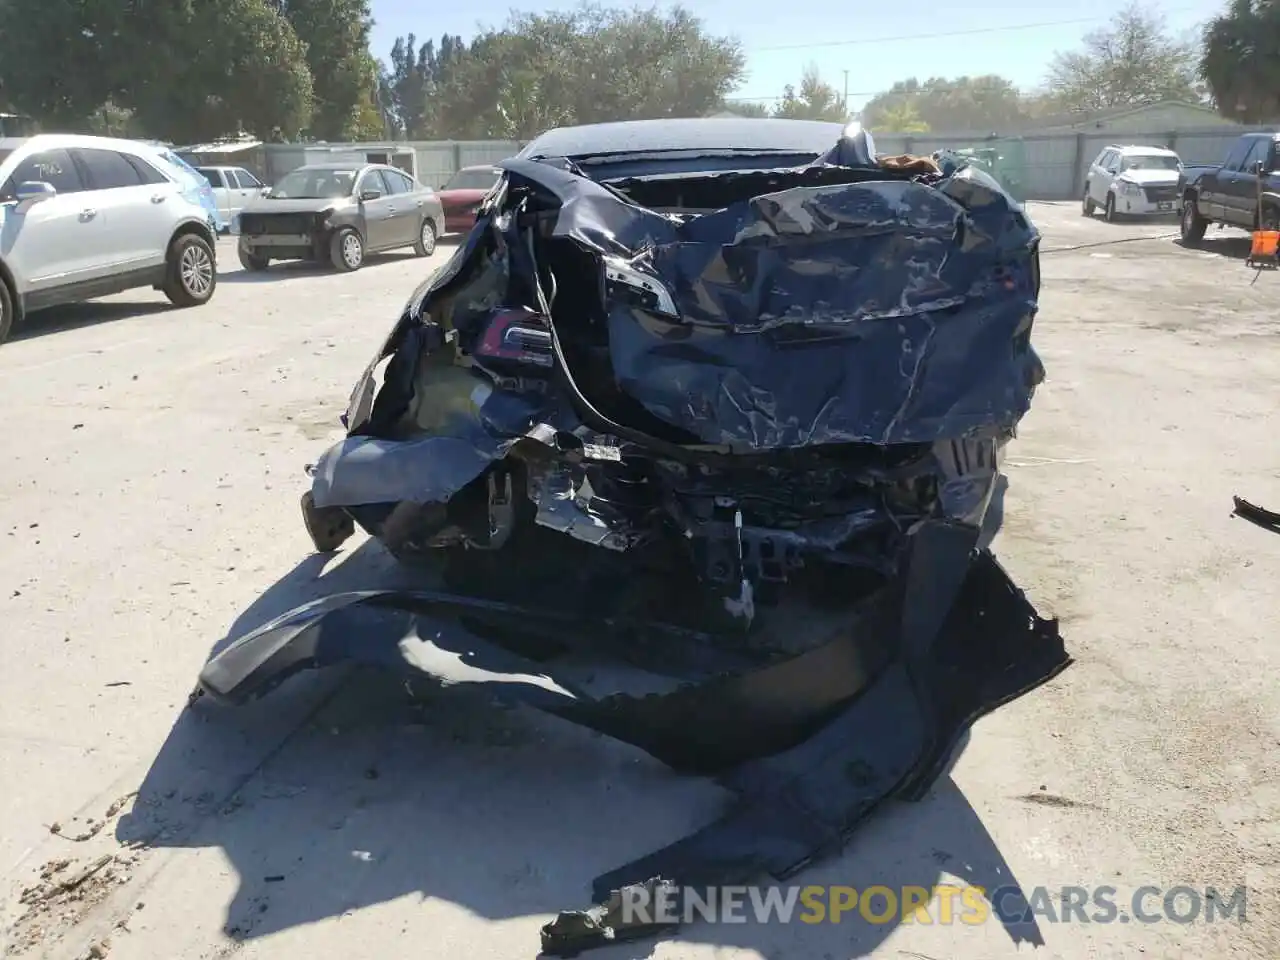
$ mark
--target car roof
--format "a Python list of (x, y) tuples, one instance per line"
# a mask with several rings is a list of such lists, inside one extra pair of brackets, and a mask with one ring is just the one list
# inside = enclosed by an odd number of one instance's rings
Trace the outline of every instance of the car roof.
[(164, 149), (158, 146), (137, 140), (74, 134), (36, 134), (29, 137), (0, 139), (0, 147), (7, 149), (15, 149), (22, 146), (30, 147), (35, 150), (62, 149), (78, 147), (88, 149), (106, 149), (133, 152)]
[(1148, 155), (1156, 155), (1177, 156), (1176, 152), (1167, 148), (1158, 146), (1151, 146), (1128, 144), (1130, 145), (1112, 145), (1105, 149), (1116, 150), (1123, 154), (1134, 153), (1138, 153)]
[(626, 121), (555, 128), (534, 139), (519, 152), (518, 157), (547, 156), (579, 157), (593, 154), (715, 150), (749, 151), (754, 150), (822, 154), (838, 142), (845, 125), (837, 122), (764, 118), (671, 118), (665, 119)]
[(372, 167), (381, 167), (382, 165), (365, 162), (345, 163), (326, 161), (328, 162), (306, 164), (299, 166), (289, 173), (301, 170), (340, 170), (344, 171), (361, 170)]

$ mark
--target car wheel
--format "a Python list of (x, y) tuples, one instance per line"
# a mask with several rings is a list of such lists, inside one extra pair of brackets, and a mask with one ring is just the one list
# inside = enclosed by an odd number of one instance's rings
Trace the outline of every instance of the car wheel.
[(0, 278), (0, 344), (4, 343), (12, 332), (16, 316), (16, 308), (11, 294), (5, 281)]
[(1117, 221), (1118, 217), (1115, 207), (1115, 198), (1114, 194), (1109, 193), (1106, 198), (1104, 208), (1104, 220), (1109, 223), (1113, 223)]
[(330, 257), (335, 267), (340, 271), (349, 272), (357, 270), (362, 266), (364, 255), (364, 243), (358, 231), (350, 227), (339, 229), (330, 241)]
[(206, 240), (196, 234), (185, 234), (175, 239), (170, 248), (163, 291), (174, 306), (187, 307), (202, 305), (210, 300), (216, 287), (217, 280), (214, 254), (211, 246)]
[(242, 266), (246, 271), (255, 272), (265, 271), (269, 266), (269, 259), (252, 253), (251, 249), (242, 244), (238, 245), (238, 257)]
[(430, 217), (424, 219), (419, 232), (418, 238), (414, 246), (415, 254), (419, 256), (429, 256), (434, 253), (437, 241), (437, 231), (434, 223)]
[(1180, 219), (1180, 236), (1184, 245), (1195, 245), (1203, 238), (1209, 222), (1198, 214), (1194, 197), (1188, 195), (1184, 199)]
[(1087, 191), (1082, 198), (1082, 215), (1086, 217), (1091, 217), (1094, 213), (1097, 205), (1091, 199)]

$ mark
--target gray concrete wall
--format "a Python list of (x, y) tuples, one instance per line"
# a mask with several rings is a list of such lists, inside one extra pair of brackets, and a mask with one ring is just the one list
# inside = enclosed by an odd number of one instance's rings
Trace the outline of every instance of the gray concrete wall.
[[(1139, 144), (1168, 147), (1176, 151), (1185, 164), (1221, 163), (1229, 148), (1241, 133), (1270, 128), (1235, 126), (1226, 128), (1215, 126), (1210, 128), (1171, 130), (1160, 133), (1145, 133), (1117, 128), (1093, 133), (1077, 132), (1050, 134), (1037, 134), (997, 141), (996, 147), (1022, 153), (1023, 180), (1027, 200), (1065, 200), (1079, 197), (1088, 166), (1103, 148), (1111, 144)], [(910, 135), (875, 133), (877, 148), (882, 154), (929, 153), (942, 147), (971, 147), (984, 145), (982, 135)]]
[(265, 145), (265, 178), (273, 183), (285, 174), (306, 162), (319, 162), (329, 157), (346, 157), (354, 153), (411, 149), (414, 153), (415, 174), (421, 183), (437, 188), (442, 187), (452, 174), (462, 167), (499, 161), (515, 154), (524, 143), (520, 141), (435, 141), (379, 142), (313, 145), (275, 144)]
[[(1082, 188), (1084, 175), (1090, 162), (1106, 145), (1131, 143), (1167, 146), (1178, 152), (1185, 164), (1219, 163), (1239, 133), (1267, 128), (1212, 126), (1155, 133), (1118, 127), (1096, 132), (1070, 132), (1031, 135), (998, 141), (997, 146), (1006, 147), (1012, 155), (1021, 154), (1022, 177), (1027, 200), (1061, 200), (1077, 198)], [(521, 141), (417, 141), (406, 143), (333, 144), (325, 147), (345, 150), (414, 149), (418, 180), (439, 189), (456, 170), (469, 165), (495, 162), (513, 155), (524, 145)], [(961, 133), (913, 135), (874, 132), (881, 154), (930, 153), (936, 149), (982, 146), (986, 135)], [(267, 145), (263, 175), (272, 182), (300, 164), (308, 152), (296, 145)]]

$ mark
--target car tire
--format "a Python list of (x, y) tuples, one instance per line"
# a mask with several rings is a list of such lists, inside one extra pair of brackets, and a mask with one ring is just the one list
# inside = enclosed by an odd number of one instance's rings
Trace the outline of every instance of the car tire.
[(261, 272), (267, 270), (270, 262), (268, 258), (260, 256), (254, 254), (242, 244), (239, 244), (237, 248), (239, 262), (246, 271), (253, 272)]
[(437, 230), (432, 219), (428, 216), (422, 223), (414, 247), (415, 255), (422, 257), (431, 256), (435, 251), (437, 243)]
[(166, 275), (162, 290), (171, 303), (179, 307), (191, 307), (205, 304), (211, 299), (217, 284), (216, 260), (212, 247), (203, 237), (190, 233), (178, 237), (171, 243), (166, 265)]
[(1083, 197), (1082, 202), (1082, 216), (1087, 217), (1093, 217), (1096, 207), (1096, 205), (1086, 192)]
[(6, 282), (0, 277), (0, 344), (4, 343), (10, 335), (14, 327), (16, 319), (16, 304)]
[(343, 272), (352, 272), (362, 267), (364, 256), (364, 242), (358, 231), (350, 227), (344, 227), (335, 232), (330, 241), (330, 257), (335, 268)]
[(1104, 220), (1109, 223), (1114, 223), (1118, 221), (1119, 216), (1115, 208), (1115, 195), (1112, 193), (1108, 193), (1104, 206)]
[(1183, 202), (1179, 223), (1181, 240), (1184, 245), (1191, 246), (1198, 244), (1203, 238), (1209, 222), (1199, 214), (1193, 196), (1185, 196)]

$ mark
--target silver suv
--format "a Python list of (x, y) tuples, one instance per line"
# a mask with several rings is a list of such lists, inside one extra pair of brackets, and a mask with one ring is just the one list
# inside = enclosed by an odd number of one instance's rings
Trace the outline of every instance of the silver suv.
[(205, 211), (151, 146), (131, 141), (73, 135), (39, 135), (22, 139), (0, 139), (0, 343), (24, 314), (53, 305), (94, 298), (148, 285), (162, 291), (177, 307), (196, 306), (210, 301), (216, 285), (215, 240)]

